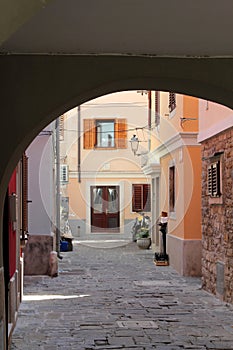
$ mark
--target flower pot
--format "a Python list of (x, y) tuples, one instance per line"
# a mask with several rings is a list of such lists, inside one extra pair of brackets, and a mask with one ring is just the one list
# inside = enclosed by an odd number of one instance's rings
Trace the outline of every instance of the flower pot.
[(149, 237), (145, 237), (147, 238), (141, 238), (137, 239), (137, 246), (141, 249), (149, 249), (151, 245), (151, 238)]

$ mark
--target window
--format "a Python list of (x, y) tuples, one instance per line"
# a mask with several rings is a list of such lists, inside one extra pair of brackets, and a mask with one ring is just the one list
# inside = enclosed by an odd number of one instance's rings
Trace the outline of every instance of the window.
[(171, 166), (170, 168), (169, 166), (169, 212), (175, 212), (175, 166)]
[(121, 118), (117, 119), (84, 119), (84, 149), (92, 149), (97, 148), (95, 149), (122, 148), (127, 148), (127, 124), (126, 119)]
[(151, 189), (150, 184), (133, 184), (132, 187), (132, 196), (133, 194), (132, 203), (132, 211), (135, 212), (140, 212), (142, 211), (147, 212), (151, 211)]
[(213, 162), (208, 168), (208, 195), (210, 195), (212, 197), (218, 197), (221, 195), (220, 188), (220, 160)]
[(96, 147), (114, 147), (115, 145), (114, 129), (115, 125), (114, 120), (96, 120)]
[(169, 113), (171, 113), (176, 107), (176, 94), (172, 92), (169, 92), (169, 104), (168, 109), (169, 107)]

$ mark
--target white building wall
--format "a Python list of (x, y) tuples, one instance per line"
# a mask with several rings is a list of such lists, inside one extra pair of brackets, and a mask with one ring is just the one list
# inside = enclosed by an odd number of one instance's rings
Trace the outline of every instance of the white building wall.
[(229, 128), (233, 126), (233, 112), (231, 109), (219, 104), (200, 99), (199, 100), (199, 129), (198, 142), (201, 142)]
[(52, 128), (48, 127), (37, 136), (28, 148), (26, 152), (28, 159), (28, 200), (31, 201), (28, 205), (28, 222), (29, 234), (33, 235), (36, 234), (43, 234), (50, 235), (53, 229), (55, 197), (54, 184), (54, 148), (53, 143)]

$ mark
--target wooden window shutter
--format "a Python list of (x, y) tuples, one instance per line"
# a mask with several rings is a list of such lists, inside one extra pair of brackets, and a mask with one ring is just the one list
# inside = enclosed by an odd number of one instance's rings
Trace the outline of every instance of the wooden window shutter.
[(172, 212), (175, 210), (175, 166), (171, 166), (169, 169), (169, 211)]
[(169, 109), (170, 114), (176, 107), (176, 94), (172, 92), (169, 92), (169, 107), (168, 105)]
[(127, 148), (127, 123), (126, 119), (120, 118), (121, 119), (117, 119), (115, 123), (115, 142), (116, 148)]
[(212, 195), (212, 168), (211, 164), (208, 168), (208, 182), (207, 180), (208, 184), (208, 195)]
[(25, 237), (25, 234), (28, 233), (28, 158), (25, 153), (24, 153), (22, 157), (22, 239), (26, 238)]
[(84, 146), (83, 144), (84, 149), (92, 149), (95, 147), (96, 139), (95, 124), (95, 120), (93, 119), (85, 119), (84, 122)]
[(159, 91), (155, 91), (155, 126), (159, 126), (160, 122), (160, 96)]
[(139, 184), (134, 184), (132, 189), (133, 189), (132, 207), (132, 211), (137, 212), (142, 211), (143, 209), (142, 205), (143, 203), (143, 185)]
[(214, 197), (218, 197), (220, 194), (220, 161), (214, 163), (212, 169), (212, 194)]
[(151, 211), (151, 189), (150, 184), (144, 184), (143, 187), (143, 209), (146, 213), (147, 212)]
[(208, 168), (208, 194), (212, 197), (219, 197), (221, 193), (220, 192), (220, 161), (218, 161), (216, 162), (211, 164)]

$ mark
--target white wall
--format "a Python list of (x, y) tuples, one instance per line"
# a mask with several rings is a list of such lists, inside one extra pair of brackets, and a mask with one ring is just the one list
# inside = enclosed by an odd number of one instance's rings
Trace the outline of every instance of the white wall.
[(52, 224), (54, 216), (54, 206), (55, 202), (53, 173), (54, 165), (53, 138), (52, 134), (47, 133), (52, 129), (46, 129), (46, 131), (37, 136), (28, 148), (26, 152), (28, 159), (28, 200), (33, 201), (28, 204), (28, 220), (29, 234), (51, 234), (52, 230)]
[(199, 129), (198, 142), (201, 142), (229, 128), (233, 126), (233, 112), (231, 109), (219, 104), (200, 99), (199, 100)]

